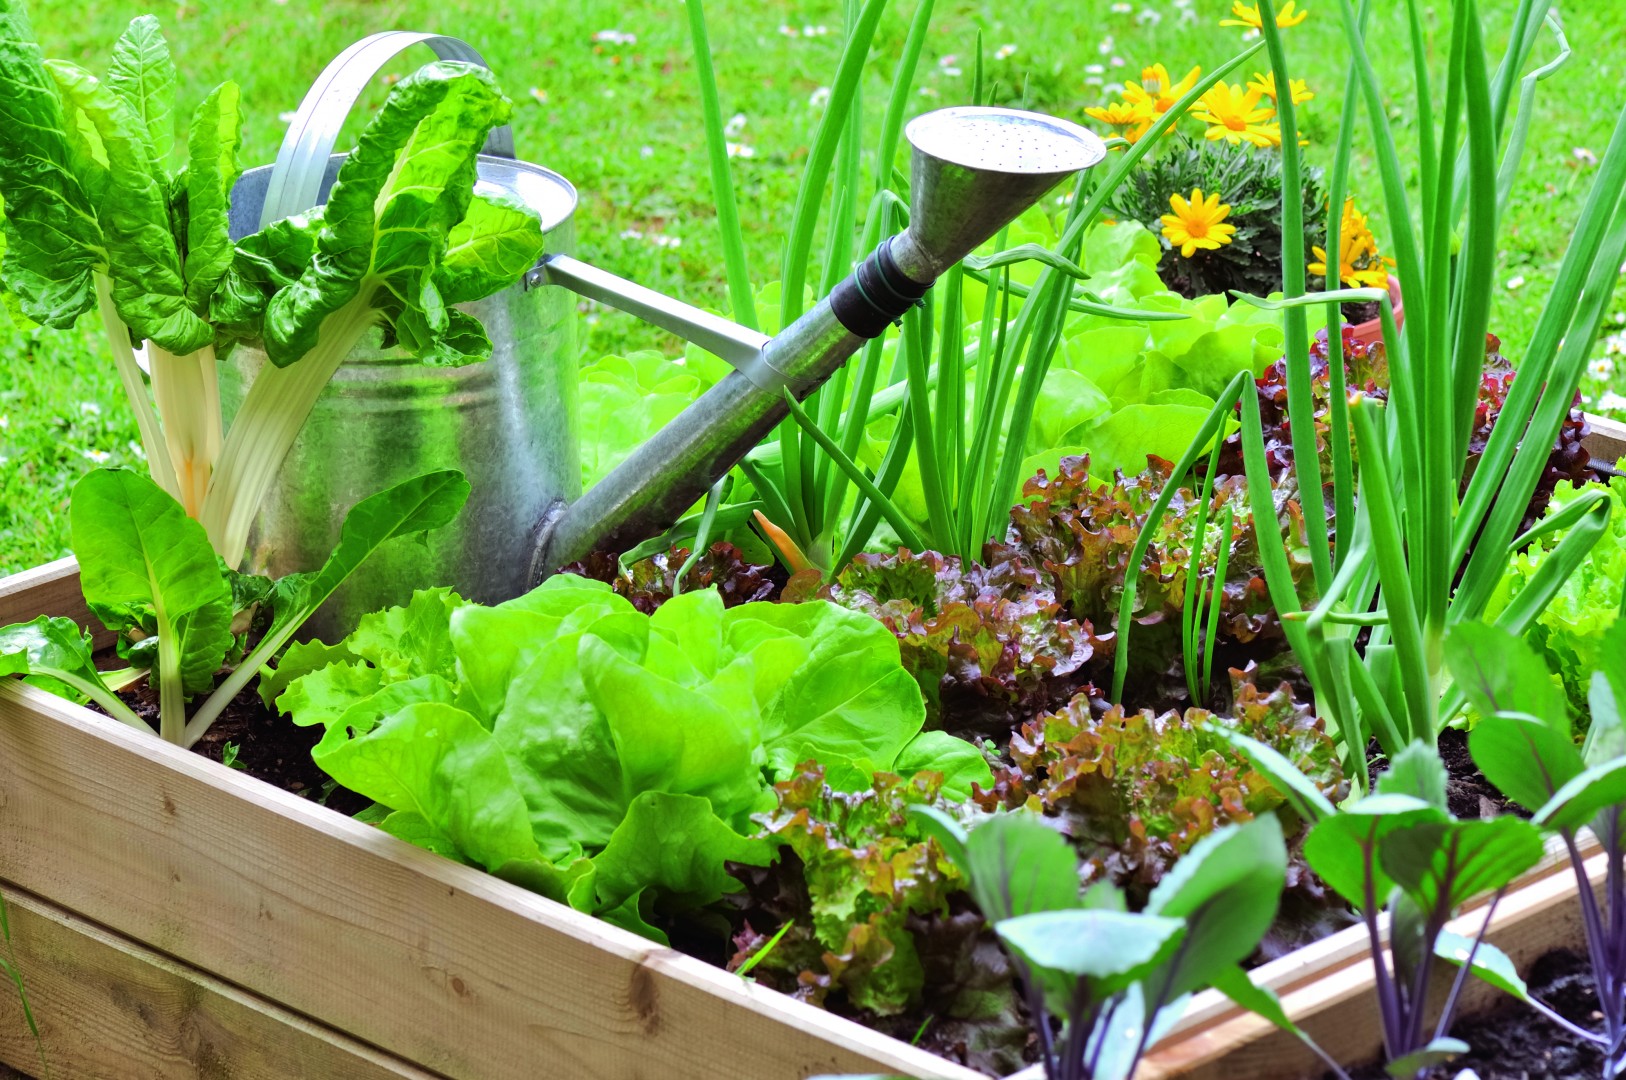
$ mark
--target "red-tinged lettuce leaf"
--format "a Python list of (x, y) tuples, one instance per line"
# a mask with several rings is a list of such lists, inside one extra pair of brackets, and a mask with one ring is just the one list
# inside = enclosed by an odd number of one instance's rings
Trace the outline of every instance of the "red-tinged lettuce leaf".
[[(1109, 880), (1128, 891), (1135, 904), (1140, 902), (1194, 843), (1223, 825), (1246, 822), (1263, 813), (1280, 813), (1292, 836), (1299, 823), (1286, 806), (1284, 796), (1220, 735), (1205, 729), (1211, 724), (1223, 725), (1274, 747), (1335, 800), (1343, 794), (1343, 779), (1334, 744), (1309, 709), (1296, 701), (1287, 683), (1264, 695), (1251, 682), (1248, 673), (1233, 671), (1233, 707), (1224, 715), (1197, 709), (1160, 714), (1094, 705), (1081, 694), (1066, 707), (1023, 726), (1010, 745), (1011, 766), (997, 771), (995, 787), (977, 796), (984, 810), (1032, 804), (1061, 820), (1064, 831), (1085, 853), (1085, 881)], [(1301, 872), (1293, 879), (1320, 900), (1319, 886)]]
[(919, 684), (928, 706), (928, 722), (961, 735), (989, 734), (1002, 739), (1020, 721), (1060, 704), (1087, 682), (1088, 672), (1111, 658), (1111, 638), (1097, 638), (1089, 624), (1066, 619), (1043, 574), (1008, 552), (986, 566), (931, 552), (915, 555), (902, 550), (897, 555), (861, 555), (831, 584), (819, 589), (816, 573), (797, 576), (786, 588), (786, 600), (797, 600), (816, 595), (877, 618), (899, 638), (903, 663)]
[[(563, 568), (561, 572), (574, 574), (611, 584), (617, 593), (631, 601), (639, 611), (650, 614), (673, 597), (677, 572), (691, 555), (690, 548), (675, 547), (668, 552), (636, 561), (623, 573), (615, 557), (609, 553), (595, 552), (584, 559)], [(716, 587), (728, 607), (751, 602), (774, 600), (780, 583), (773, 578), (773, 567), (750, 563), (739, 549), (724, 540), (715, 543), (695, 561), (684, 580), (684, 592)]]

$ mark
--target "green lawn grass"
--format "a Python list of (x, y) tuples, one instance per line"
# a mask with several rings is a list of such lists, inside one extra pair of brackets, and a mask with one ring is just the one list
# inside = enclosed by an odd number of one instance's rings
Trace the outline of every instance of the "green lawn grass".
[[(678, 1), (475, 3), (464, 0), (183, 0), (157, 8), (179, 64), (186, 112), (219, 79), (241, 83), (247, 117), (245, 163), (269, 163), (304, 90), (331, 56), (358, 37), (383, 28), (421, 29), (462, 36), (483, 50), (516, 103), (513, 124), (520, 154), (569, 176), (582, 194), (576, 231), (579, 256), (694, 303), (722, 305), (723, 275), (684, 8)], [(919, 111), (968, 99), (972, 56), (981, 35), (996, 99), (1082, 120), (1084, 108), (1104, 101), (1103, 89), (1160, 60), (1177, 76), (1196, 63), (1211, 68), (1242, 47), (1241, 31), (1216, 25), (1227, 7), (1213, 0), (1157, 0), (1129, 5), (1098, 0), (939, 0), (914, 102)], [(833, 1), (712, 0), (707, 9), (725, 115), (735, 115), (735, 176), (752, 275), (760, 285), (774, 279), (800, 172), (839, 53), (842, 4)], [(88, 321), (83, 334), (0, 331), (0, 574), (65, 554), (67, 491), (76, 476), (106, 454), (109, 463), (139, 460), (116, 380)], [(1494, 326), (1514, 360), (1534, 323), (1580, 207), (1593, 164), (1609, 137), (1626, 60), (1626, 13), (1611, 4), (1591, 4), (1564, 13), (1576, 54), (1567, 68), (1543, 85), (1501, 258)], [(1346, 58), (1334, 2), (1310, 0), (1311, 19), (1286, 33), (1295, 77), (1306, 78), (1318, 97), (1302, 108), (1311, 161), (1327, 165), (1338, 119)], [(150, 3), (35, 0), (29, 10), (45, 52), (101, 69), (118, 30)], [(1403, 4), (1379, 4), (1372, 37), (1396, 46), (1373, 50), (1380, 75), (1391, 84), (1392, 118), (1404, 154), (1417, 156), (1410, 69), (1403, 44)], [(896, 0), (885, 17), (865, 85), (872, 127), (887, 91), (914, 4)], [(589, 312), (586, 348), (592, 353), (677, 344), (623, 316)], [(1386, 235), (1371, 157), (1363, 153), (1355, 163), (1355, 188), (1381, 239)], [(1493, 50), (1505, 40), (1511, 0), (1485, 0)], [(1446, 43), (1431, 10), (1434, 60), (1442, 61)], [(359, 112), (375, 108), (388, 88), (381, 78)], [(394, 66), (394, 76), (429, 57), (425, 50)]]

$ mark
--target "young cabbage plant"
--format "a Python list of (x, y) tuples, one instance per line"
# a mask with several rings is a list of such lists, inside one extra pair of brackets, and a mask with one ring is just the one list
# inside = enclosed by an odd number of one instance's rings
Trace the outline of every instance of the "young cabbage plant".
[[(6, 244), (0, 277), (29, 319), (63, 329), (94, 308), (99, 314), (156, 484), (205, 527), (214, 550), (234, 569), (243, 557), (248, 529), (321, 390), (361, 337), (377, 328), (429, 364), (458, 364), (489, 357), (491, 345), (478, 321), (453, 307), (510, 286), (534, 262), (543, 247), (539, 221), (522, 207), (473, 195), (477, 154), (490, 128), (506, 120), (510, 106), (487, 70), (463, 63), (437, 62), (398, 82), (341, 168), (325, 210), (286, 219), (234, 245), (227, 230), (242, 123), (237, 84), (223, 82), (199, 104), (185, 132), (186, 160), (171, 170), (177, 72), (155, 18), (141, 15), (119, 38), (103, 78), (67, 61), (42, 59), (20, 0), (0, 0), (0, 180)], [(225, 350), (243, 339), (262, 341), (271, 362), (256, 379), (228, 432), (223, 425), (217, 369)], [(142, 345), (151, 375), (150, 393), (135, 353)]]
[[(1533, 814), (1534, 823), (1561, 836), (1575, 875), (1603, 1031), (1593, 1032), (1572, 1023), (1532, 996), (1517, 979), (1490, 979), (1577, 1039), (1598, 1045), (1604, 1052), (1603, 1078), (1610, 1080), (1626, 1071), (1626, 622), (1617, 622), (1603, 641), (1604, 667), (1593, 674), (1589, 695), (1591, 722), (1583, 745), (1577, 746), (1562, 692), (1554, 683), (1539, 653), (1523, 640), (1489, 625), (1466, 623), (1455, 628), (1445, 645), (1448, 665), (1480, 718), (1468, 739), (1475, 765), (1507, 797)], [(1578, 839), (1579, 830), (1589, 824), (1607, 859), (1605, 898), (1601, 906), (1592, 887)]]
[(1273, 923), (1285, 880), (1286, 851), (1277, 817), (1266, 814), (1245, 825), (1224, 826), (1197, 843), (1153, 891), (1144, 911), (1128, 912), (1123, 893), (1106, 881), (1079, 895), (1077, 857), (1064, 837), (1035, 816), (1019, 811), (996, 816), (968, 832), (941, 811), (918, 807), (915, 812), (967, 878), (975, 901), (1008, 950), (1023, 987), (1047, 1080), (1128, 1080), (1147, 1050), (1177, 1019), (1188, 996), (1201, 988), (1249, 982), (1239, 967)]
[[(1552, 72), (1569, 50), (1549, 0), (1520, 0), (1506, 51), (1492, 74), (1477, 2), (1466, 0), (1450, 8), (1443, 109), (1438, 107), (1417, 11), (1410, 43), (1417, 75), (1418, 190), (1408, 191), (1385, 98), (1371, 64), (1362, 11), (1339, 0), (1352, 59), (1332, 185), (1328, 248), (1334, 249), (1357, 113), (1367, 111), (1405, 303), (1404, 333), (1399, 332), (1384, 290), (1342, 290), (1305, 294), (1302, 258), (1284, 250), (1283, 282), (1289, 415), (1297, 480), (1302, 491), (1332, 489), (1330, 521), (1321, 499), (1304, 499), (1306, 536), (1315, 567), (1316, 599), (1307, 605), (1296, 595), (1283, 559), (1264, 560), (1272, 600), (1289, 622), (1289, 641), (1317, 693), (1318, 712), (1337, 728), (1353, 763), (1374, 737), (1392, 758), (1413, 741), (1428, 743), (1464, 703), (1442, 659), (1448, 629), (1481, 618), (1512, 553), (1534, 536), (1516, 534), (1574, 395), (1626, 253), (1626, 110), (1621, 111), (1612, 141), (1485, 452), (1463, 484), (1483, 363), (1499, 223), (1507, 207), (1508, 180), (1519, 166), (1535, 83)], [(1333, 363), (1331, 430), (1324, 462), (1315, 447), (1306, 314), (1308, 305), (1325, 304), (1330, 342), (1340, 340), (1339, 303), (1355, 297), (1380, 301), (1391, 384), (1387, 405), (1357, 396), (1346, 404), (1341, 365)], [(1567, 507), (1569, 534), (1527, 589), (1495, 619), (1515, 635), (1529, 626), (1608, 524), (1606, 499), (1598, 492)], [(1522, 77), (1520, 108), (1499, 162), (1514, 87), (1547, 26), (1553, 30), (1560, 58)], [(1293, 103), (1280, 101), (1285, 186), (1301, 175)], [(1290, 77), (1278, 28), (1269, 17), (1262, 26), (1278, 85)], [(1259, 429), (1243, 413), (1244, 452), (1262, 457)], [(1291, 234), (1300, 217), (1298, 202), (1284, 200), (1284, 230)]]
[[(428, 532), (449, 523), (462, 508), (470, 488), (460, 472), (449, 470), (419, 476), (359, 502), (345, 518), (338, 545), (319, 571), (290, 575), (276, 582), (235, 573), (218, 558), (201, 527), (169, 493), (132, 471), (105, 469), (87, 474), (74, 488), (70, 514), (85, 603), (107, 629), (119, 635), (120, 653), (133, 667), (105, 675), (96, 669), (90, 637), (71, 619), (46, 616), (0, 629), (0, 675), (23, 675), (93, 700), (115, 719), (150, 732), (151, 728), (115, 692), (147, 672), (160, 693), (160, 735), (169, 742), (191, 747), (226, 707), (345, 579), (377, 548), (393, 538)], [(256, 642), (247, 637), (258, 608), (270, 612), (269, 624)], [(189, 719), (186, 702), (197, 695), (207, 695)]]
[[(1290, 763), (1271, 748), (1232, 731), (1224, 733), (1288, 798), (1311, 827), (1303, 852), (1312, 869), (1358, 911), (1368, 931), (1388, 1071), (1397, 1080), (1414, 1080), (1469, 1048), (1448, 1036), (1469, 970), (1505, 982), (1512, 970), (1511, 961), (1483, 939), (1503, 890), (1541, 858), (1544, 844), (1537, 826), (1513, 817), (1468, 821), (1454, 819), (1445, 806), (1448, 775), (1435, 747), (1419, 742), (1406, 747), (1379, 779), (1373, 792), (1337, 809)], [(1492, 894), (1481, 929), (1472, 939), (1445, 929), (1465, 903), (1486, 893)], [(1429, 987), (1441, 961), (1460, 966), (1434, 1023), (1429, 1024)], [(1262, 1013), (1291, 1031), (1285, 1017)], [(1379, 922), (1388, 914), (1387, 943)]]

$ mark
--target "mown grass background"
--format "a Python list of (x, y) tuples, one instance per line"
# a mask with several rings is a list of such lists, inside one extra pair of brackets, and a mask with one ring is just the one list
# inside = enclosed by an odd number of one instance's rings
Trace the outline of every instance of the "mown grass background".
[[(241, 84), (247, 120), (245, 165), (270, 162), (304, 90), (331, 57), (360, 36), (382, 29), (426, 30), (462, 36), (484, 52), (515, 102), (513, 124), (520, 155), (566, 174), (579, 188), (577, 255), (691, 302), (722, 306), (723, 275), (685, 13), (680, 0), (484, 3), (467, 0), (180, 0), (176, 2), (34, 0), (28, 7), (45, 52), (102, 70), (113, 39), (132, 16), (152, 10), (163, 22), (181, 72), (181, 108), (186, 114), (213, 84), (229, 77)], [(1193, 65), (1214, 66), (1243, 46), (1242, 30), (1218, 27), (1229, 6), (1212, 0), (939, 0), (914, 102), (917, 112), (968, 100), (972, 58), (980, 35), (995, 99), (1076, 119), (1144, 65), (1162, 61), (1177, 78)], [(67, 497), (74, 479), (96, 464), (140, 464), (136, 433), (91, 319), (80, 332), (0, 330), (0, 575), (67, 553)], [(733, 117), (735, 179), (752, 274), (758, 286), (774, 279), (801, 169), (840, 53), (841, 0), (710, 0), (706, 7), (725, 114)], [(1493, 326), (1515, 363), (1538, 314), (1619, 107), (1626, 70), (1626, 7), (1594, 2), (1563, 11), (1575, 57), (1542, 88), (1510, 220), (1505, 223)], [(1312, 163), (1329, 165), (1348, 58), (1333, 1), (1309, 0), (1310, 19), (1285, 34), (1293, 70), (1317, 95), (1300, 113)], [(1379, 3), (1373, 24), (1374, 53), (1403, 155), (1416, 160), (1416, 130), (1401, 4)], [(865, 80), (867, 113), (876, 129), (914, 3), (892, 0)], [(678, 344), (622, 316), (587, 310), (584, 347), (589, 354)], [(1371, 157), (1361, 149), (1353, 187), (1383, 243), (1387, 233)], [(1617, 364), (1625, 336), (1601, 348), (1589, 393), (1626, 392)], [(426, 51), (410, 53), (374, 85), (350, 131), (383, 99), (389, 81), (429, 58)], [(1511, 0), (1484, 0), (1491, 49), (1500, 53), (1514, 6)], [(1446, 3), (1427, 10), (1435, 62), (1444, 62)], [(1615, 314), (1610, 331), (1619, 336), (1626, 314)], [(1543, 39), (1537, 57), (1551, 57), (1552, 41)]]

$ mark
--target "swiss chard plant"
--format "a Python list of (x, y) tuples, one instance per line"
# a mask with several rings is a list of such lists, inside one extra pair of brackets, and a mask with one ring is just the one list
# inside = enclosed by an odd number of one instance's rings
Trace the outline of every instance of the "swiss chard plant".
[[(1626, 1072), (1626, 620), (1605, 633), (1589, 689), (1590, 723), (1583, 744), (1577, 744), (1562, 690), (1556, 685), (1541, 655), (1524, 641), (1492, 626), (1463, 623), (1446, 641), (1447, 661), (1480, 717), (1469, 737), (1470, 752), (1481, 773), (1510, 799), (1534, 815), (1534, 824), (1561, 837), (1574, 871), (1602, 1031), (1587, 1030), (1561, 1016), (1505, 973), (1490, 980), (1524, 1001), (1575, 1039), (1596, 1045), (1603, 1051), (1605, 1080)], [(1608, 862), (1603, 900), (1600, 904), (1588, 873), (1579, 832), (1589, 825)]]
[(602, 582), (561, 574), (525, 596), (493, 608), (465, 602), (444, 590), (417, 593), (410, 604), (364, 618), (354, 634), (334, 646), (316, 642), (291, 647), (261, 693), (300, 724), (326, 727), (314, 759), (334, 780), (378, 802), (384, 830), (659, 939), (650, 921), (659, 905), (679, 910), (708, 903), (735, 887), (725, 863), (764, 864), (775, 846), (758, 836), (752, 817), (775, 808), (772, 786), (813, 758), (840, 791), (867, 788), (875, 771), (946, 773), (961, 798), (988, 772), (979, 749), (939, 732), (922, 733), (924, 710), (914, 682), (899, 663), (896, 639), (877, 621), (826, 603), (725, 606), (715, 589), (683, 593), (646, 616)]
[(1062, 837), (1034, 816), (1020, 811), (1001, 814), (967, 831), (951, 817), (925, 807), (919, 811), (968, 881), (976, 902), (1010, 952), (1029, 1009), (1041, 1064), (1048, 1080), (1129, 1080), (1144, 1053), (1179, 1015), (1189, 994), (1208, 986), (1251, 985), (1240, 967), (1273, 920), (1285, 877), (1286, 853), (1278, 821), (1267, 815), (1245, 825), (1226, 825), (1200, 841), (1152, 893), (1143, 910), (1131, 912), (1122, 892), (1109, 882), (1099, 882), (1081, 894), (1075, 853)]
[[(146, 676), (159, 694), (159, 734), (170, 742), (189, 747), (198, 741), (224, 710), (346, 578), (378, 547), (394, 539), (437, 529), (456, 517), (470, 490), (461, 473), (444, 470), (411, 479), (357, 503), (345, 517), (337, 547), (319, 569), (271, 580), (237, 573), (215, 554), (200, 523), (187, 516), (178, 501), (151, 481), (129, 470), (103, 469), (89, 473), (74, 487), (70, 515), (84, 598), (91, 612), (117, 637), (119, 654), (129, 666), (106, 674), (97, 669), (90, 636), (70, 618), (44, 616), (0, 629), (0, 676), (18, 675), (93, 701), (115, 719), (149, 732), (153, 729), (116, 692)], [(203, 698), (189, 714), (189, 700)]]
[[(177, 73), (155, 18), (141, 15), (119, 38), (104, 76), (40, 54), (20, 0), (0, 0), (0, 181), (6, 243), (0, 278), (30, 320), (63, 329), (92, 309), (100, 316), (156, 484), (204, 527), (213, 550), (235, 570), (243, 557), (249, 528), (321, 389), (364, 334), (379, 331), (428, 363), (459, 364), (488, 357), (492, 345), (478, 322), (454, 306), (506, 288), (534, 263), (542, 247), (540, 223), (526, 208), (473, 193), (477, 154), (489, 129), (507, 119), (510, 105), (485, 69), (453, 62), (434, 63), (397, 83), (341, 168), (325, 209), (285, 219), (234, 245), (228, 227), (242, 121), (238, 87), (229, 81), (210, 91), (183, 126), (175, 116)], [(244, 338), (262, 342), (270, 362), (255, 380), (228, 432), (223, 424), (217, 368), (225, 351)], [(185, 160), (172, 168), (172, 149), (184, 134)], [(144, 347), (151, 394), (135, 353)]]

